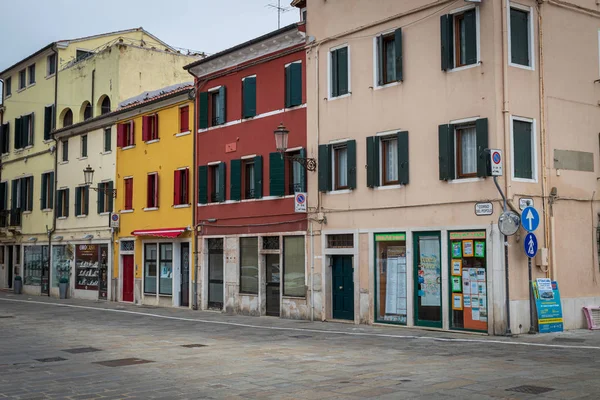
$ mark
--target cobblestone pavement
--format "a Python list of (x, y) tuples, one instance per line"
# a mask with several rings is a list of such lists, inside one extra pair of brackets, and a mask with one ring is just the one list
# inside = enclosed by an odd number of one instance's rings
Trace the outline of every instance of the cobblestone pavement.
[[(23, 399), (195, 399), (214, 398), (245, 399), (435, 399), (439, 398), (472, 399), (598, 399), (600, 391), (600, 332), (579, 331), (556, 335), (525, 336), (514, 339), (432, 332), (394, 327), (374, 327), (236, 316), (179, 309), (166, 309), (76, 300), (60, 300), (0, 293), (0, 398)], [(531, 385), (529, 391), (547, 391), (537, 394), (507, 390)]]

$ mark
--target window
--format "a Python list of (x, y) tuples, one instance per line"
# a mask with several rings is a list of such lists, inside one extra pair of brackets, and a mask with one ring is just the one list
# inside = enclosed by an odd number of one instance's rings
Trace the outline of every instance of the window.
[(306, 22), (307, 13), (307, 9), (306, 8), (302, 8), (300, 11), (301, 15), (301, 20), (302, 22)]
[(299, 192), (306, 192), (305, 181), (305, 172), (304, 167), (300, 163), (293, 160), (294, 157), (304, 158), (306, 157), (304, 149), (300, 150), (286, 153), (287, 157), (293, 157), (286, 160), (286, 164), (288, 188), (286, 195), (293, 195)]
[(157, 275), (157, 263), (158, 259), (157, 248), (158, 244), (145, 244), (144, 249), (144, 293), (152, 294), (156, 294), (156, 289), (157, 283), (156, 279)]
[(210, 174), (211, 187), (210, 194), (211, 192), (210, 198), (210, 202), (218, 202), (221, 195), (219, 191), (221, 184), (221, 178), (218, 172), (218, 166), (209, 166)]
[(33, 211), (33, 177), (31, 176), (29, 177), (21, 178), (13, 181), (13, 191), (12, 195), (17, 199), (13, 203), (13, 209), (21, 209), (21, 211)]
[(382, 322), (406, 324), (407, 320), (407, 302), (406, 295), (407, 291), (406, 244), (406, 233), (385, 233), (374, 235), (376, 250), (375, 256), (376, 260), (375, 290), (376, 296), (376, 321)]
[(509, 55), (511, 64), (519, 66), (529, 67), (533, 68), (533, 59), (532, 17), (531, 8), (514, 4), (510, 6), (509, 26), (510, 38)]
[(144, 245), (144, 293), (151, 294), (172, 295), (173, 255), (173, 243), (150, 243)]
[(87, 58), (93, 55), (94, 53), (90, 51), (80, 50), (76, 50), (76, 59), (75, 61), (77, 62)]
[(102, 101), (101, 106), (101, 115), (103, 115), (111, 112), (111, 107), (110, 98), (107, 96), (105, 96)]
[(512, 177), (517, 179), (536, 180), (535, 147), (535, 139), (534, 124), (533, 120), (521, 118), (512, 117), (512, 142), (513, 166)]
[(12, 81), (11, 77), (9, 77), (5, 79), (4, 83), (4, 87), (5, 97), (7, 97), (11, 96), (12, 92)]
[(377, 83), (379, 87), (393, 82), (402, 81), (403, 77), (402, 64), (402, 33), (401, 29), (397, 29), (396, 31), (388, 34), (379, 35), (376, 39), (376, 59)]
[(54, 172), (50, 172), (42, 174), (41, 179), (41, 190), (40, 209), (42, 210), (53, 209), (54, 187)]
[(350, 89), (349, 76), (349, 48), (346, 46), (330, 51), (330, 98), (341, 96), (348, 94)]
[(34, 113), (30, 113), (32, 114), (25, 115), (15, 119), (15, 149), (21, 149), (33, 145), (34, 131)]
[(408, 132), (402, 131), (391, 135), (367, 137), (366, 145), (367, 153), (367, 187), (374, 187), (390, 185), (405, 185), (409, 183), (409, 164), (408, 141)]
[(251, 157), (247, 157), (242, 160), (239, 159), (231, 161), (231, 168), (230, 177), (231, 181), (230, 188), (230, 199), (233, 200), (238, 201), (242, 199), (255, 199), (262, 198), (262, 164), (263, 166), (262, 156), (255, 156)]
[(69, 109), (67, 109), (63, 117), (63, 127), (67, 127), (72, 125), (73, 123), (73, 114), (71, 110)]
[(156, 140), (159, 138), (158, 133), (158, 114), (154, 114), (152, 115), (142, 116), (142, 140), (145, 142)]
[(302, 63), (299, 61), (290, 64), (285, 67), (285, 107), (287, 108), (302, 105)]
[(42, 275), (44, 271), (48, 271), (49, 257), (48, 246), (43, 246), (35, 245), (37, 246), (28, 245), (23, 248), (24, 267), (23, 265), (23, 284), (28, 285), (41, 286)]
[(185, 168), (174, 171), (174, 205), (189, 205), (189, 169)]
[(189, 106), (185, 105), (187, 106), (180, 107), (179, 110), (179, 132), (182, 133), (186, 133), (190, 131), (189, 124)]
[(19, 90), (21, 90), (25, 88), (26, 86), (26, 69), (22, 69), (24, 70), (19, 71)]
[(52, 54), (48, 56), (47, 57), (47, 76), (50, 76), (55, 74), (56, 70), (56, 54)]
[(88, 154), (87, 153), (88, 136), (86, 135), (82, 135), (80, 141), (81, 141), (80, 150), (81, 158), (86, 158)]
[(353, 234), (336, 234), (332, 235), (327, 235), (327, 248), (354, 248), (353, 239), (354, 238)]
[(159, 294), (164, 295), (172, 295), (172, 276), (173, 254), (173, 245), (170, 243), (163, 243), (159, 245), (160, 249), (160, 273), (159, 290)]
[(85, 186), (80, 186), (75, 188), (75, 216), (87, 216), (89, 213), (89, 187)]
[(67, 162), (68, 160), (68, 139), (64, 139), (59, 142), (61, 142), (62, 154), (62, 162)]
[(482, 118), (469, 122), (462, 122), (458, 124), (439, 125), (439, 168), (440, 180), (449, 180), (487, 176), (487, 165), (488, 153), (484, 150), (488, 148), (488, 122), (486, 118)]
[(0, 153), (3, 154), (8, 154), (10, 150), (9, 148), (10, 130), (10, 125), (8, 122), (0, 126)]
[(352, 189), (356, 188), (356, 140), (349, 140), (342, 143), (331, 144), (327, 145), (319, 145), (318, 156), (319, 173), (318, 174), (318, 186), (320, 191), (324, 192), (333, 190)]
[(113, 182), (111, 181), (109, 182), (102, 182), (98, 183), (97, 192), (97, 213), (99, 214), (108, 213), (113, 211)]
[(151, 173), (147, 175), (147, 203), (146, 208), (158, 208), (158, 173)]
[(290, 296), (305, 297), (305, 241), (303, 236), (294, 236), (292, 237), (284, 237), (283, 242), (283, 267), (284, 271), (283, 284), (283, 296)]
[(117, 126), (117, 144), (119, 148), (124, 148), (136, 145), (135, 144), (134, 121), (128, 121), (130, 122), (120, 123)]
[(205, 129), (211, 126), (215, 126), (223, 124), (226, 122), (226, 89), (224, 86), (217, 87), (207, 92), (201, 92), (198, 96), (198, 129)]
[(256, 110), (256, 76), (250, 76), (252, 77), (247, 77), (242, 80), (242, 118), (250, 118), (255, 116), (257, 111)]
[(86, 102), (86, 104), (84, 108), (83, 117), (83, 119), (84, 121), (89, 119), (92, 118), (92, 107), (90, 103), (88, 102)]
[(243, 193), (244, 199), (253, 199), (255, 195), (255, 187), (254, 185), (255, 181), (255, 177), (254, 160), (252, 159), (250, 160), (244, 160), (242, 164), (243, 164)]
[(387, 185), (398, 184), (398, 139), (393, 137), (382, 138), (381, 144), (382, 164), (382, 175), (383, 185)]
[(240, 240), (240, 293), (254, 294), (258, 294), (258, 237), (242, 237)]
[(216, 91), (211, 93), (211, 124), (214, 126), (219, 125), (224, 123), (223, 112), (224, 110), (222, 106), (223, 102), (221, 98), (220, 91)]
[(441, 16), (442, 68), (445, 71), (469, 65), (477, 64), (478, 60), (478, 6), (459, 13), (444, 15)]
[(220, 163), (215, 165), (211, 165), (207, 167), (199, 167), (199, 202), (202, 204), (208, 202), (221, 202), (225, 201), (225, 163)]
[(124, 210), (133, 210), (133, 179), (134, 178), (130, 177), (124, 179), (124, 194), (125, 192), (124, 201)]
[(44, 141), (47, 141), (51, 139), (51, 133), (54, 126), (54, 118), (55, 106), (53, 105), (49, 105), (44, 108)]
[(35, 68), (35, 64), (33, 64), (28, 67), (28, 69), (29, 79), (28, 84), (31, 85), (36, 83)]
[(334, 164), (333, 168), (334, 172), (334, 190), (348, 189), (348, 150), (346, 145), (340, 145), (333, 148), (334, 156)]
[(112, 142), (111, 144), (112, 138), (112, 132), (111, 127), (106, 127), (108, 128), (104, 128), (104, 136), (103, 140), (104, 144), (103, 148), (105, 153), (111, 152), (112, 148)]

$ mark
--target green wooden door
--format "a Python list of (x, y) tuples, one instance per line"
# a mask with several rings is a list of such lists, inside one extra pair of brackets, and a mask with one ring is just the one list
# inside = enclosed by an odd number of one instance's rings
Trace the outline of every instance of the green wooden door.
[(333, 256), (332, 279), (333, 313), (333, 319), (354, 320), (354, 286), (353, 277), (352, 256)]
[(414, 252), (414, 319), (415, 325), (420, 326), (433, 327), (442, 328), (442, 322), (441, 269), (440, 232), (421, 232), (414, 234), (413, 240)]

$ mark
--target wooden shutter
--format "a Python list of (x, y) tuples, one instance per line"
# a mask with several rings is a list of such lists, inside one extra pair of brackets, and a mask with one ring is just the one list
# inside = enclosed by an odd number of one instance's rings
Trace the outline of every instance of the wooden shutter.
[(135, 124), (133, 120), (129, 121), (129, 129), (130, 141), (129, 145), (133, 146), (134, 144), (135, 146)]
[(335, 97), (339, 96), (338, 71), (338, 50), (330, 51), (331, 63), (331, 97)]
[(485, 150), (488, 149), (488, 122), (487, 118), (476, 119), (476, 138), (477, 160), (477, 177), (487, 177), (487, 164), (489, 157), (489, 153)]
[(285, 162), (283, 158), (280, 153), (276, 152), (269, 153), (269, 192), (270, 196), (277, 196), (281, 197), (285, 195)]
[(42, 174), (41, 177), (41, 192), (40, 205), (40, 209), (43, 210), (46, 208), (47, 195), (47, 174)]
[(47, 200), (47, 204), (46, 207), (51, 210), (54, 206), (54, 194), (55, 196), (54, 187), (54, 172), (50, 172), (49, 175), (49, 181), (48, 183), (49, 187), (48, 194), (49, 196)]
[(318, 187), (319, 191), (324, 192), (331, 191), (332, 186), (331, 165), (332, 150), (331, 145), (319, 145), (318, 152)]
[(6, 190), (6, 182), (0, 182), (0, 210), (5, 211), (6, 209), (7, 204), (7, 200), (6, 195), (7, 195)]
[(384, 70), (385, 66), (384, 53), (384, 46), (383, 35), (379, 35), (376, 39), (377, 49), (377, 71), (378, 85), (381, 86), (385, 85), (384, 78)]
[(44, 110), (44, 140), (49, 140), (51, 135), (52, 126), (53, 118), (53, 106), (46, 106)]
[(65, 203), (64, 206), (65, 212), (63, 216), (68, 217), (69, 215), (69, 202), (70, 197), (69, 192), (70, 194), (70, 189), (66, 188), (68, 189), (64, 189), (65, 195), (65, 200), (64, 198)]
[(217, 202), (221, 202), (225, 201), (226, 197), (226, 164), (227, 163), (223, 162), (218, 165), (219, 183), (220, 183), (218, 193), (218, 197)]
[(402, 33), (402, 29), (398, 28), (395, 32), (395, 63), (396, 81), (403, 81), (403, 56)]
[(208, 166), (199, 166), (197, 174), (198, 174), (197, 181), (198, 179), (198, 204), (206, 204), (208, 201)]
[(146, 142), (150, 140), (150, 132), (151, 116), (143, 116), (142, 119), (142, 139), (145, 143)]
[(464, 15), (465, 32), (466, 64), (468, 65), (477, 63), (477, 30), (476, 13), (476, 9), (472, 9), (465, 12)]
[(511, 63), (527, 66), (530, 66), (529, 53), (529, 13), (525, 11), (511, 8), (510, 11), (510, 35), (511, 57)]
[(61, 217), (65, 216), (62, 212), (63, 206), (62, 208), (63, 202), (62, 193), (65, 191), (61, 190), (58, 190), (57, 193), (57, 201), (56, 205), (57, 209), (56, 213), (57, 217)]
[(189, 106), (185, 106), (180, 108), (180, 133), (188, 132), (190, 131), (189, 126)]
[(105, 198), (104, 194), (107, 193), (102, 189), (105, 189), (105, 184), (103, 183), (98, 183), (97, 188), (97, 213), (100, 214), (104, 212), (104, 202)]
[(27, 194), (27, 211), (32, 211), (33, 209), (33, 204), (34, 180), (33, 176), (26, 178), (29, 182), (29, 190)]
[(174, 197), (173, 204), (176, 205), (183, 204), (180, 202), (181, 196), (182, 173), (182, 171), (180, 170), (175, 170), (174, 173)]
[(350, 140), (345, 143), (347, 143), (347, 165), (348, 181), (348, 185), (349, 189), (355, 189), (357, 182), (357, 171), (356, 156), (357, 158), (356, 149), (356, 140)]
[[(299, 176), (300, 187), (302, 192), (306, 192), (307, 190), (306, 173), (306, 169), (304, 168), (299, 168), (300, 178)], [(301, 150), (300, 148), (299, 154), (300, 158), (304, 158), (305, 159), (307, 158), (307, 154), (306, 149), (302, 148)]]
[(241, 201), (241, 179), (242, 171), (241, 173), (242, 166), (242, 162), (239, 158), (235, 160), (231, 160), (230, 180), (230, 199), (236, 201)]
[(24, 140), (25, 146), (32, 146), (34, 143), (35, 132), (34, 127), (34, 113), (32, 113), (28, 115), (28, 122), (26, 131), (24, 133)]
[(1, 145), (2, 143), (1, 153), (4, 154), (9, 153), (9, 146), (10, 130), (10, 126), (9, 122), (8, 122), (3, 125), (2, 126), (2, 130)]
[(297, 106), (302, 104), (302, 62), (297, 62), (290, 64), (289, 68), (290, 76), (290, 102), (289, 107)]
[(198, 96), (198, 129), (207, 129), (209, 125), (209, 96), (208, 92), (200, 92)]
[(22, 148), (21, 143), (21, 137), (22, 121), (22, 117), (19, 117), (15, 119), (15, 124), (14, 145), (14, 149), (18, 149)]
[(291, 97), (292, 91), (291, 86), (292, 88), (291, 77), (291, 64), (284, 68), (286, 69), (285, 70), (285, 108), (287, 108), (291, 107)]
[(259, 199), (263, 197), (263, 159), (261, 155), (254, 157), (254, 198)]
[(441, 68), (443, 71), (447, 71), (453, 68), (453, 15), (442, 15), (441, 18)]
[[(154, 114), (151, 118), (153, 121), (153, 126), (154, 130), (150, 132), (151, 134), (151, 139), (159, 139), (159, 116), (158, 114)], [(153, 137), (152, 135), (153, 133)]]
[(75, 190), (75, 215), (77, 216), (82, 215), (81, 200), (82, 187), (76, 187)]
[(226, 115), (226, 90), (225, 86), (220, 86), (219, 91), (218, 103), (217, 105), (219, 109), (219, 118), (217, 122), (217, 126), (218, 125), (224, 124), (227, 120)]
[(439, 126), (438, 134), (439, 158), (439, 179), (448, 181), (455, 178), (455, 168), (454, 145), (454, 129), (452, 125), (445, 124)]
[(89, 215), (89, 188), (90, 187), (86, 186), (84, 188), (83, 186), (84, 196), (84, 208), (83, 210), (85, 215)]
[(187, 168), (183, 170), (184, 186), (184, 204), (190, 204), (189, 193), (189, 169)]
[(117, 125), (117, 146), (120, 148), (125, 147), (125, 140), (126, 128), (125, 124), (121, 123)]
[(256, 116), (256, 77), (248, 77), (243, 80), (243, 118), (248, 118)]
[(16, 211), (17, 209), (17, 202), (19, 194), (18, 191), (18, 185), (19, 179), (14, 179), (16, 180), (12, 180), (11, 187), (11, 210)]
[(114, 199), (113, 195), (114, 187), (113, 181), (111, 181), (107, 183), (108, 191), (108, 210), (109, 212), (113, 212), (113, 205)]
[(133, 202), (132, 204), (133, 196), (133, 180), (134, 179), (130, 178), (124, 180), (125, 184), (125, 202), (124, 206), (126, 210), (130, 210), (133, 209)]
[(367, 187), (371, 188), (379, 186), (380, 175), (379, 154), (380, 139), (376, 136), (366, 138), (367, 166)]
[(338, 73), (338, 95), (340, 96), (349, 93), (349, 85), (348, 54), (348, 47), (344, 47), (337, 50), (338, 55), (337, 59)]
[(404, 185), (409, 184), (409, 140), (407, 131), (402, 131), (397, 134), (398, 156), (398, 174), (399, 184)]
[(532, 137), (532, 124), (528, 122), (515, 120), (513, 122), (513, 147), (514, 169), (514, 178), (530, 179), (534, 179), (532, 166), (533, 162), (532, 153), (533, 148)]

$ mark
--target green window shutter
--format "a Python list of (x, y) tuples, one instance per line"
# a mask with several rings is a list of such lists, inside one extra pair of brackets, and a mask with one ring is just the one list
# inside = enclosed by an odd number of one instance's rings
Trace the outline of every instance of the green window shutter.
[[(300, 176), (299, 179), (301, 190), (302, 192), (306, 192), (307, 190), (306, 173), (306, 169), (304, 168), (300, 168), (299, 171)], [(299, 152), (299, 157), (302, 158), (306, 159), (307, 158), (307, 154), (306, 149), (302, 148)]]
[(348, 59), (348, 47), (344, 47), (337, 50), (338, 54), (338, 96), (344, 95), (349, 93), (349, 82)]
[(382, 86), (385, 84), (383, 79), (384, 75), (385, 60), (384, 59), (384, 50), (383, 35), (379, 35), (376, 39), (377, 47), (377, 70), (378, 86)]
[(64, 216), (67, 217), (69, 216), (69, 209), (70, 189), (65, 189), (65, 204), (64, 209), (65, 207), (65, 212)]
[(487, 164), (489, 157), (489, 153), (485, 151), (488, 147), (488, 122), (487, 118), (483, 118), (476, 121), (476, 137), (477, 159), (477, 177), (487, 177)]
[(219, 89), (218, 105), (220, 114), (217, 123), (217, 125), (225, 124), (226, 120), (227, 120), (226, 115), (226, 90), (225, 86), (221, 86)]
[(81, 193), (82, 187), (76, 187), (75, 190), (75, 216), (82, 215), (81, 203), (80, 198), (81, 200)]
[(208, 203), (208, 166), (199, 166), (197, 174), (198, 174), (198, 204), (204, 204)]
[(34, 183), (34, 179), (33, 177), (30, 177), (25, 179), (29, 179), (29, 185), (30, 191), (29, 189), (28, 196), (27, 211), (32, 211), (33, 209), (33, 203)]
[(402, 34), (402, 29), (398, 28), (395, 32), (395, 57), (396, 81), (403, 81), (403, 57)]
[(204, 129), (208, 128), (209, 124), (209, 117), (208, 113), (209, 103), (209, 96), (208, 92), (201, 92), (198, 96), (199, 100), (198, 111), (198, 129)]
[(332, 187), (331, 164), (332, 150), (331, 145), (319, 145), (318, 152), (318, 187), (319, 191), (324, 192), (331, 191)]
[(52, 129), (53, 113), (53, 106), (46, 106), (44, 110), (44, 140), (49, 140), (50, 138), (50, 134)]
[(367, 165), (367, 187), (373, 188), (379, 186), (379, 145), (380, 141), (378, 137), (375, 136), (371, 137), (366, 137)]
[(46, 197), (47, 189), (47, 174), (42, 174), (41, 178), (41, 192), (40, 205), (40, 209), (43, 210), (46, 208), (47, 200), (47, 195)]
[(289, 66), (290, 78), (290, 103), (288, 107), (292, 107), (297, 106), (302, 104), (302, 63), (295, 62), (297, 63), (293, 63)]
[(58, 190), (57, 193), (56, 205), (57, 209), (56, 213), (57, 217), (62, 217), (65, 215), (62, 215), (62, 200), (63, 202), (62, 195), (63, 191), (62, 190)]
[(103, 189), (105, 185), (104, 183), (98, 183), (97, 188), (98, 189), (97, 194), (97, 213), (99, 214), (103, 212), (104, 212), (104, 197), (103, 193), (105, 192), (101, 189)]
[(6, 211), (6, 183), (2, 182), (0, 182), (0, 210), (4, 211), (5, 209)]
[(15, 119), (15, 123), (14, 142), (14, 148), (16, 149), (20, 149), (21, 147), (21, 136), (22, 122), (22, 118), (20, 117)]
[(220, 202), (224, 202), (226, 198), (226, 164), (227, 163), (223, 162), (219, 164), (218, 168), (219, 180), (220, 184), (218, 190), (218, 197), (217, 201)]
[(241, 176), (242, 162), (239, 158), (235, 160), (231, 160), (230, 165), (230, 199), (236, 201), (241, 201)]
[(248, 118), (256, 116), (256, 77), (248, 77), (243, 80), (243, 118)]
[(16, 180), (12, 180), (11, 187), (11, 210), (16, 210), (17, 208), (17, 199), (19, 194), (18, 193), (18, 179), (14, 179)]
[[(34, 123), (34, 113), (29, 114), (29, 129), (26, 133), (26, 137), (25, 142), (28, 145), (33, 145), (34, 143), (35, 134)], [(29, 130), (32, 131), (31, 132), (31, 137), (29, 141)]]
[(85, 195), (84, 196), (85, 200), (84, 207), (84, 213), (85, 215), (89, 215), (89, 187), (87, 186), (85, 186), (83, 190), (84, 190)]
[(50, 175), (49, 182), (49, 188), (48, 192), (50, 195), (47, 202), (47, 208), (52, 209), (54, 206), (54, 198), (55, 194), (54, 189), (54, 172), (50, 172), (49, 175)]
[(447, 71), (453, 68), (453, 19), (452, 15), (442, 15), (441, 18), (441, 68), (443, 71)]
[(465, 12), (464, 15), (465, 32), (466, 40), (465, 46), (466, 50), (466, 65), (477, 63), (477, 31), (476, 12), (475, 8), (470, 10)]
[(356, 150), (356, 140), (350, 140), (346, 142), (347, 144), (347, 160), (348, 186), (351, 190), (356, 188), (357, 181)]
[(285, 108), (287, 108), (291, 107), (291, 85), (292, 87), (291, 80), (291, 64), (284, 68), (286, 69), (285, 70)]
[(532, 124), (528, 122), (513, 120), (513, 146), (514, 168), (514, 174), (515, 178), (529, 179), (533, 179), (533, 159), (532, 155), (533, 151), (532, 134)]
[(254, 157), (254, 198), (259, 199), (263, 197), (263, 159), (261, 155)]
[(402, 131), (397, 134), (398, 156), (398, 172), (399, 184), (403, 185), (407, 185), (409, 182), (409, 135), (407, 131)]
[(331, 78), (331, 97), (335, 97), (339, 96), (338, 73), (338, 51), (336, 50), (330, 52), (331, 62), (331, 74), (330, 72)]
[(452, 125), (445, 124), (439, 126), (439, 143), (438, 141), (439, 149), (439, 179), (448, 181), (455, 178), (455, 168), (454, 145), (454, 130)]
[(27, 115), (22, 117), (21, 139), (20, 140), (21, 145), (23, 148), (29, 145), (28, 138), (31, 121), (30, 115)]
[(527, 66), (530, 66), (529, 53), (529, 13), (525, 11), (511, 8), (510, 11), (510, 35), (511, 57), (511, 63)]
[(108, 189), (108, 210), (109, 212), (113, 212), (113, 200), (114, 202), (113, 194), (114, 186), (113, 181), (111, 181), (107, 183)]
[(270, 196), (277, 196), (281, 197), (285, 195), (285, 163), (283, 157), (277, 152), (273, 152), (269, 154), (269, 190)]

